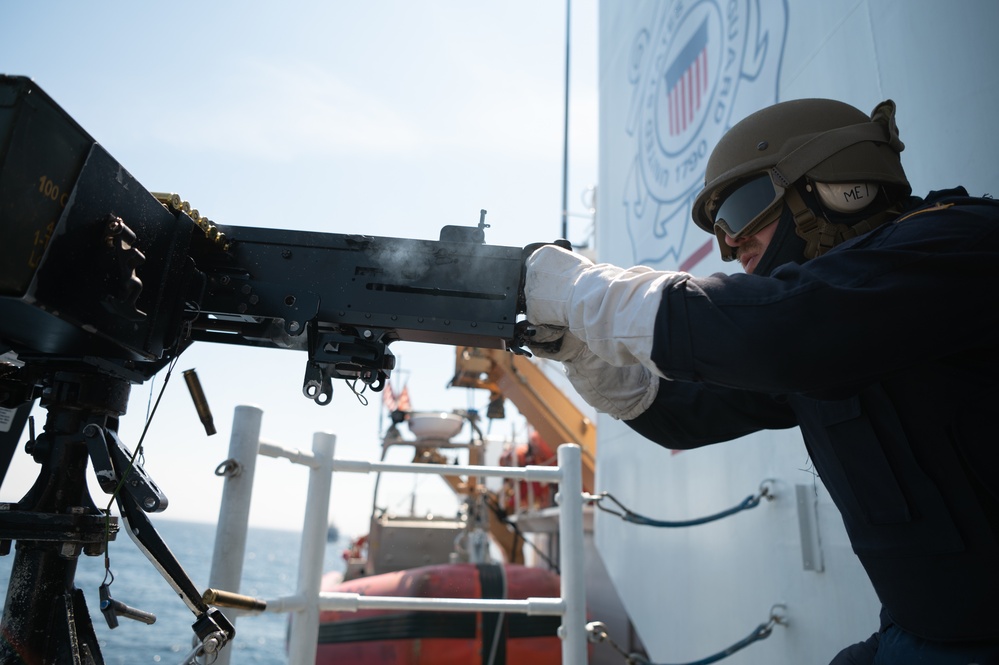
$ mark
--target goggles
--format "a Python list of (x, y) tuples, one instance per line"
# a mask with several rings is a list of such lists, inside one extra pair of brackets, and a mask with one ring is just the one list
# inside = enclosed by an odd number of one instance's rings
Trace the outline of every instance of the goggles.
[(776, 220), (786, 190), (775, 186), (769, 174), (762, 174), (741, 184), (719, 197), (721, 201), (713, 215), (714, 231), (723, 242), (722, 234), (733, 239), (737, 239), (753, 235), (769, 224)]

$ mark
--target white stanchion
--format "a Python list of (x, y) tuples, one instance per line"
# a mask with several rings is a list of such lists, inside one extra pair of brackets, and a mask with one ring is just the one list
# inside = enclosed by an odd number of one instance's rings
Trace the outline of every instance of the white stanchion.
[[(249, 514), (263, 411), (257, 407), (243, 405), (235, 407), (229, 450), (229, 459), (218, 467), (225, 477), (209, 577), (209, 587), (239, 592), (245, 554)], [(230, 645), (222, 649), (215, 661), (216, 665), (229, 665), (232, 649)], [(231, 620), (235, 626), (236, 616), (232, 612)]]
[(313, 439), (313, 455), (321, 464), (311, 468), (304, 521), (298, 579), (298, 595), (306, 600), (304, 608), (292, 615), (289, 639), (289, 665), (314, 665), (318, 647), (317, 640), (319, 620), (319, 593), (323, 571), (326, 537), (329, 522), (328, 515), (332, 478), (332, 466), (336, 437), (327, 433), (315, 433)]
[(584, 547), (583, 498), (581, 474), (581, 448), (574, 444), (563, 444), (557, 448), (557, 458), (562, 477), (557, 496), (559, 507), (559, 547), (561, 595), (566, 607), (560, 634), (563, 641), (562, 663), (584, 665), (587, 658), (585, 569), (583, 559)]

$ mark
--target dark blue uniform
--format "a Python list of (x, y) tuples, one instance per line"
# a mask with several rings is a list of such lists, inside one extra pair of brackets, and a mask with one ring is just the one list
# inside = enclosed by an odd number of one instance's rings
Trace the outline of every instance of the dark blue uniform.
[(653, 360), (672, 381), (663, 381), (655, 405), (628, 425), (644, 436), (670, 448), (692, 448), (766, 429), (799, 427), (815, 467), (842, 514), (852, 545), (867, 571), (887, 614), (886, 622), (926, 640), (964, 643), (999, 642), (999, 237), (999, 203), (970, 197), (961, 188), (933, 194), (897, 219), (801, 265), (785, 264), (766, 277), (742, 274), (688, 279), (665, 292), (658, 316)]

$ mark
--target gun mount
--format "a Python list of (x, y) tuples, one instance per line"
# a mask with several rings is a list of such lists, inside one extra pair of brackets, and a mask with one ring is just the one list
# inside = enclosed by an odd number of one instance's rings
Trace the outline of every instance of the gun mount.
[[(118, 419), (125, 414), (130, 386), (151, 378), (196, 341), (300, 350), (307, 354), (303, 393), (320, 404), (331, 403), (334, 378), (381, 391), (395, 363), (388, 345), (400, 340), (518, 351), (528, 333), (522, 293), (525, 259), (533, 249), (484, 245), (484, 210), (476, 227), (444, 226), (437, 241), (229, 226), (213, 223), (174, 194), (151, 194), (30, 79), (0, 75), (0, 355), (13, 359), (0, 367), (0, 467), (2, 482), (34, 401), (47, 410), (45, 431), (27, 446), (42, 468), (38, 480), (22, 501), (0, 507), (0, 555), (18, 543), (3, 619), (0, 662), (28, 657), (28, 662), (102, 662), (82, 594), (73, 585), (77, 556), (102, 554), (118, 528), (116, 519), (95, 507), (84, 479), (90, 461), (104, 491), (113, 495), (134, 539), (198, 618), (192, 627), (206, 648), (220, 648), (234, 636), (232, 625), (203, 599), (143, 513), (165, 510), (167, 500), (117, 436)], [(105, 588), (108, 624), (117, 623), (114, 606), (128, 609), (120, 615), (148, 621), (146, 614), (113, 600)]]

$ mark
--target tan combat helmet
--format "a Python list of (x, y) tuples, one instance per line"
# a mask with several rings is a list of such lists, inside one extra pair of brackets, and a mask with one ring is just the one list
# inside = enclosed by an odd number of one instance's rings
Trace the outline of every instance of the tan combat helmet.
[[(753, 113), (732, 127), (721, 139), (711, 154), (706, 168), (705, 187), (696, 198), (692, 213), (696, 225), (717, 236), (724, 260), (734, 260), (735, 252), (723, 242), (726, 235), (736, 238), (752, 235), (779, 218), (785, 204), (794, 215), (795, 231), (805, 242), (805, 259), (814, 258), (844, 240), (866, 232), (890, 218), (885, 209), (908, 197), (911, 191), (898, 154), (904, 149), (895, 122), (895, 104), (890, 99), (878, 105), (870, 116), (845, 103), (823, 99), (800, 99), (780, 103)], [(825, 209), (855, 214), (879, 199), (881, 205), (871, 207), (871, 216), (848, 224), (831, 222), (821, 209), (818, 215), (804, 203), (798, 185), (812, 191)]]

